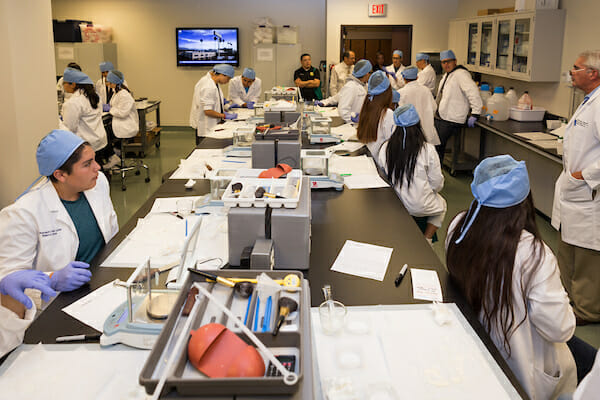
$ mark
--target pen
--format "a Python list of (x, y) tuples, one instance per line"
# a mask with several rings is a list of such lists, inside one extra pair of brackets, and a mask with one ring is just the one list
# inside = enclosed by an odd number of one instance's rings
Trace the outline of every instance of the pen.
[(101, 336), (101, 334), (86, 335), (82, 335), (64, 336), (58, 337), (54, 340), (58, 343), (63, 342), (65, 342), (82, 341), (87, 340), (99, 340)]
[(406, 273), (408, 266), (407, 264), (404, 264), (399, 274), (394, 283), (397, 288), (400, 284)]
[(223, 160), (223, 162), (238, 163), (246, 163), (246, 161), (242, 161), (228, 160)]
[(340, 174), (340, 176), (352, 176), (352, 174), (351, 173), (348, 173), (344, 174)]
[(177, 212), (172, 212), (171, 214), (177, 217), (178, 218), (183, 220), (185, 218), (182, 216)]

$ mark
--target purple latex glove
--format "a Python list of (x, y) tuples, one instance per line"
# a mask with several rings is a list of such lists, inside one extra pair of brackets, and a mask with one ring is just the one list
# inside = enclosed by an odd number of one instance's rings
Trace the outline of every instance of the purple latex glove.
[(468, 127), (473, 128), (475, 125), (476, 120), (477, 122), (477, 117), (473, 116), (470, 116), (467, 121), (467, 123)]
[(397, 79), (397, 76), (395, 72), (392, 72), (386, 71), (387, 74), (395, 79)]
[(238, 114), (236, 113), (231, 113), (225, 112), (225, 119), (228, 120), (232, 120), (237, 118), (238, 116)]
[(323, 102), (318, 100), (315, 100), (314, 103), (315, 106), (319, 106), (321, 107), (325, 106)]
[(30, 299), (24, 292), (28, 288), (40, 290), (42, 299), (47, 302), (52, 297), (56, 296), (57, 294), (50, 286), (50, 278), (44, 272), (35, 270), (20, 270), (11, 273), (3, 278), (0, 282), (0, 293), (7, 295), (24, 304), (27, 309), (30, 309), (33, 305)]
[(351, 117), (351, 121), (354, 123), (358, 123), (359, 119), (359, 114), (353, 113), (352, 113)]
[(224, 98), (224, 103), (223, 101), (224, 105), (225, 105), (231, 102), (231, 100), (225, 99)]
[(240, 108), (240, 105), (235, 103), (232, 103), (231, 107), (230, 105), (230, 109)]
[(254, 102), (249, 101), (245, 103), (247, 104), (246, 105), (247, 109), (254, 109)]
[(110, 104), (103, 104), (102, 106), (103, 112), (109, 112), (111, 108)]
[(53, 273), (50, 279), (50, 284), (53, 289), (59, 291), (72, 291), (80, 287), (84, 284), (90, 281), (92, 274), (88, 269), (90, 264), (78, 261), (72, 261), (63, 268)]

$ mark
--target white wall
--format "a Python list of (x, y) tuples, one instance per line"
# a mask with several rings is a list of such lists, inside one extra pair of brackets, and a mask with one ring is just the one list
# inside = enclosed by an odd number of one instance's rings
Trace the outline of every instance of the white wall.
[(54, 56), (52, 41), (52, 32), (50, 0), (22, 1), (0, 0), (0, 52), (3, 56), (0, 65), (0, 86), (1, 90), (0, 111), (0, 120), (2, 124), (0, 131), (0, 208), (10, 204), (38, 175), (35, 152), (40, 139), (58, 125)]
[(311, 53), (315, 64), (325, 56), (325, 0), (307, 0), (297, 1), (265, 0), (258, 1), (242, 0), (222, 0), (218, 1), (200, 0), (52, 0), (52, 14), (54, 19), (84, 19), (113, 28), (113, 40), (117, 43), (119, 67), (123, 72), (135, 96), (161, 99), (161, 124), (187, 126), (194, 84), (205, 74), (208, 68), (176, 67), (175, 36), (175, 27), (214, 26), (239, 27), (240, 37), (241, 69), (251, 63), (251, 50), (253, 35), (253, 21), (260, 17), (270, 17), (275, 25), (299, 25), (299, 40), (305, 51)]
[[(560, 8), (566, 10), (566, 25), (561, 58), (557, 58), (556, 62), (561, 63), (561, 71), (568, 71), (572, 66), (579, 53), (587, 49), (596, 49), (600, 48), (599, 36), (600, 38), (600, 25), (597, 20), (600, 13), (600, 2), (594, 1), (568, 0), (560, 0)], [(564, 84), (558, 83), (530, 83), (484, 75), (484, 79), (496, 85), (503, 85), (508, 88), (513, 85), (518, 92), (529, 90), (535, 105), (541, 106), (553, 113), (563, 116), (568, 116), (571, 100), (571, 89)], [(458, 12), (457, 17), (469, 17), (476, 16), (478, 9), (491, 8), (501, 8), (514, 6), (514, 1), (508, 0), (459, 0)]]
[(368, 17), (368, 1), (362, 0), (327, 0), (327, 64), (339, 62), (341, 25), (413, 25), (412, 40), (412, 59), (409, 64), (414, 64), (414, 58), (419, 51), (439, 51), (447, 48), (448, 24), (449, 20), (456, 17), (458, 0), (387, 0), (387, 17)]

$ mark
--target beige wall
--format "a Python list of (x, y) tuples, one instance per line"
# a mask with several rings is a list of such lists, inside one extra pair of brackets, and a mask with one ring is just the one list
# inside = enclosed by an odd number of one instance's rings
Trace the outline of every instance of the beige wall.
[(0, 0), (0, 53), (2, 57), (0, 64), (0, 87), (2, 95), (0, 102), (0, 118), (2, 125), (0, 132), (0, 208), (9, 204), (38, 176), (35, 151), (42, 136), (58, 126), (55, 78), (54, 53), (52, 43), (52, 32), (50, 0), (21, 1), (7, 0)]
[(368, 17), (368, 1), (362, 0), (327, 0), (327, 64), (339, 62), (340, 46), (340, 25), (413, 25), (412, 44), (412, 54), (413, 58), (410, 63), (414, 65), (414, 58), (419, 51), (438, 51), (443, 50), (447, 47), (448, 21), (456, 16), (458, 0), (394, 0), (386, 1), (388, 8), (387, 17)]
[[(600, 14), (600, 2), (576, 0), (560, 0), (560, 8), (566, 10), (566, 16), (565, 33), (561, 58), (556, 61), (561, 63), (561, 71), (568, 71), (572, 66), (578, 54), (584, 50), (600, 48), (599, 36), (600, 38), (600, 25), (597, 18)], [(568, 116), (570, 107), (572, 90), (562, 83), (527, 83), (519, 81), (485, 75), (484, 79), (496, 85), (503, 85), (508, 88), (513, 85), (518, 92), (529, 90), (535, 105), (541, 106), (553, 113), (563, 116)], [(471, 17), (476, 15), (478, 9), (489, 8), (500, 8), (514, 6), (514, 1), (508, 0), (459, 0), (459, 4), (457, 17)]]
[(200, 0), (104, 0), (100, 1), (84, 0), (52, 0), (52, 18), (61, 19), (88, 19), (113, 28), (114, 40), (117, 44), (119, 65), (136, 97), (140, 96), (161, 99), (161, 124), (187, 126), (194, 84), (209, 70), (190, 67), (177, 67), (175, 49), (175, 27), (211, 26), (240, 27), (241, 68), (251, 63), (251, 50), (253, 35), (253, 21), (260, 17), (270, 17), (275, 25), (299, 25), (299, 42), (303, 44), (304, 50), (313, 54), (314, 64), (325, 57), (325, 0), (307, 0), (297, 1), (265, 0), (256, 1), (242, 0), (222, 0), (218, 1)]

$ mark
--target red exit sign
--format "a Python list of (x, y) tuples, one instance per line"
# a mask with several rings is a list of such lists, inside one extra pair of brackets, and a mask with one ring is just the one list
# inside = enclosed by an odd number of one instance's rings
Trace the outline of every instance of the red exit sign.
[(371, 17), (382, 17), (386, 16), (387, 10), (387, 4), (385, 3), (373, 3), (369, 4), (369, 14), (367, 14)]

